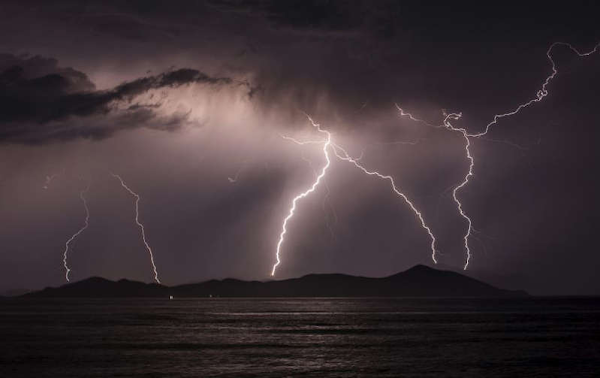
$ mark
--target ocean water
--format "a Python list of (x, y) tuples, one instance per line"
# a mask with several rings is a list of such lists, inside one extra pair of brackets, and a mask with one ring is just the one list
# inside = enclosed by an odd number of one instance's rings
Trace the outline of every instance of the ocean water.
[(353, 377), (600, 377), (600, 298), (454, 299), (356, 299), (352, 298), (284, 299), (176, 299), (73, 299), (33, 300), (21, 299), (0, 301), (0, 377)]

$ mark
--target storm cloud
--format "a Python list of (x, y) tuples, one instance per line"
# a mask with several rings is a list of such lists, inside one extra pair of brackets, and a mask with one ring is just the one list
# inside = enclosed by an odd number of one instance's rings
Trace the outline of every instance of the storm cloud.
[[(184, 68), (162, 73), (158, 75), (144, 77), (120, 84), (110, 90), (97, 90), (86, 74), (71, 68), (60, 68), (56, 60), (36, 56), (28, 58), (20, 58), (5, 54), (0, 56), (0, 125), (0, 142), (43, 142), (47, 139), (102, 138), (109, 136), (120, 128), (152, 127), (152, 121), (157, 116), (152, 108), (160, 107), (160, 102), (149, 105), (133, 103), (137, 97), (150, 91), (165, 88), (177, 88), (184, 85), (203, 84), (214, 86), (231, 85), (232, 79), (224, 77), (213, 77), (194, 69)], [(93, 127), (86, 126), (86, 117), (97, 116), (107, 116), (111, 113), (120, 112), (113, 124), (122, 126), (112, 127), (106, 125)], [(174, 129), (184, 122), (185, 115), (178, 115), (162, 122), (164, 129)], [(129, 104), (125, 110), (119, 110), (114, 106), (115, 102), (123, 102)], [(64, 124), (73, 117), (77, 117), (77, 121)]]

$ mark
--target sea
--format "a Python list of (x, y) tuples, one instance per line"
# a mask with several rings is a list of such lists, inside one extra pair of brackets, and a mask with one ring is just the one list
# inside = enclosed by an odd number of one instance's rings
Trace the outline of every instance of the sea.
[(0, 301), (0, 377), (361, 377), (600, 377), (600, 298), (548, 298), (531, 297), (518, 299), (412, 298), (317, 298), (237, 299), (215, 298), (191, 299), (7, 299)]

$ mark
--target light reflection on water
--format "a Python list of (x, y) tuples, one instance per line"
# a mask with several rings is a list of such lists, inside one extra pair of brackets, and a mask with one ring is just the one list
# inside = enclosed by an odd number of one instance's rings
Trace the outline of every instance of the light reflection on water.
[(176, 299), (172, 300), (146, 299), (96, 299), (10, 300), (0, 302), (0, 377), (108, 377), (112, 376), (221, 377), (266, 377), (289, 376), (350, 377), (363, 376), (408, 377), (553, 376), (596, 376), (600, 355), (600, 298), (460, 299), (346, 299)]

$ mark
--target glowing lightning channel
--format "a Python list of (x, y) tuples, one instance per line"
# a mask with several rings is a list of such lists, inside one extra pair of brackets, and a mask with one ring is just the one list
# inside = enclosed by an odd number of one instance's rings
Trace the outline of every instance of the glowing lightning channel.
[[(463, 113), (449, 113), (443, 112), (444, 118), (442, 125), (434, 125), (418, 118), (395, 104), (401, 116), (406, 117), (415, 122), (421, 123), (434, 128), (445, 128), (451, 131), (459, 132), (465, 140), (465, 153), (470, 165), (462, 182), (453, 188), (452, 195), (461, 216), (466, 220), (468, 227), (463, 239), (466, 252), (466, 260), (463, 270), (467, 269), (472, 256), (469, 244), (469, 239), (474, 230), (471, 219), (466, 213), (458, 197), (458, 192), (468, 184), (473, 174), (475, 162), (470, 150), (471, 144), (471, 138), (481, 138), (487, 134), (492, 126), (496, 124), (500, 119), (514, 115), (523, 109), (535, 103), (539, 102), (548, 95), (547, 87), (558, 73), (555, 62), (552, 57), (552, 51), (555, 46), (566, 46), (580, 57), (588, 56), (596, 52), (600, 47), (600, 42), (591, 51), (582, 53), (570, 44), (562, 42), (555, 42), (548, 48), (546, 55), (552, 65), (552, 72), (545, 80), (540, 90), (536, 92), (536, 97), (525, 103), (519, 105), (513, 110), (509, 112), (495, 115), (492, 121), (487, 124), (484, 131), (477, 133), (470, 133), (464, 128), (457, 128), (452, 125), (451, 120), (459, 120)], [(384, 175), (376, 171), (369, 171), (357, 162), (361, 159), (352, 158), (342, 147), (332, 142), (331, 134), (324, 130), (307, 115), (312, 124), (318, 131), (327, 135), (327, 139), (314, 141), (298, 141), (293, 138), (281, 135), (283, 139), (290, 140), (301, 145), (323, 143), (323, 151), (327, 162), (317, 179), (309, 189), (295, 197), (288, 215), (284, 220), (277, 248), (277, 261), (273, 268), (271, 275), (274, 275), (277, 267), (280, 263), (280, 251), (287, 229), (287, 223), (294, 215), (297, 201), (313, 192), (325, 175), (330, 163), (328, 147), (333, 147), (333, 152), (337, 158), (351, 163), (368, 175), (375, 176), (389, 181), (395, 193), (404, 199), (411, 208), (419, 220), (422, 226), (428, 233), (431, 239), (432, 260), (437, 263), (435, 246), (436, 240), (431, 230), (426, 224), (421, 213), (407, 197), (407, 196), (398, 190), (392, 177), (388, 175)]]
[[(326, 161), (326, 163), (321, 170), (321, 172), (317, 177), (310, 188), (296, 196), (292, 201), (292, 205), (282, 225), (282, 230), (280, 234), (276, 249), (276, 260), (277, 260), (272, 269), (271, 276), (274, 276), (277, 268), (281, 264), (280, 255), (281, 247), (282, 247), (287, 230), (287, 223), (293, 216), (295, 212), (297, 202), (301, 199), (306, 197), (313, 192), (314, 192), (321, 181), (325, 176), (331, 162), (329, 156), (328, 149), (331, 144), (331, 135), (328, 131), (320, 129), (320, 125), (315, 123), (310, 116), (307, 116), (313, 126), (321, 133), (326, 135), (326, 139), (322, 141), (323, 145), (323, 151)], [(308, 142), (301, 142), (288, 137), (283, 137), (286, 139), (291, 140), (301, 145), (315, 142), (312, 141)]]
[(427, 232), (431, 239), (431, 256), (433, 261), (437, 264), (436, 253), (436, 238), (428, 225), (425, 222), (421, 212), (416, 207), (408, 198), (405, 194), (398, 190), (392, 177), (388, 175), (384, 175), (376, 171), (370, 171), (360, 164), (358, 160), (362, 159), (362, 155), (358, 158), (354, 158), (349, 155), (346, 150), (333, 142), (331, 134), (327, 131), (321, 129), (319, 124), (315, 123), (310, 116), (306, 115), (312, 124), (318, 131), (327, 135), (327, 139), (319, 141), (315, 140), (303, 141), (299, 141), (291, 137), (280, 135), (283, 139), (288, 140), (300, 145), (315, 144), (323, 143), (323, 152), (326, 159), (326, 163), (321, 172), (317, 177), (311, 188), (295, 197), (287, 217), (284, 220), (277, 248), (276, 256), (277, 261), (273, 268), (271, 275), (274, 276), (277, 266), (281, 263), (280, 256), (280, 251), (287, 229), (287, 223), (293, 216), (296, 208), (296, 204), (298, 200), (307, 196), (314, 191), (322, 179), (323, 179), (330, 164), (330, 159), (328, 149), (331, 145), (334, 155), (338, 158), (343, 161), (349, 162), (369, 176), (376, 176), (390, 182), (393, 191), (405, 201), (416, 215), (421, 225)]
[(157, 283), (161, 283), (158, 277), (157, 269), (154, 260), (153, 252), (151, 248), (146, 239), (145, 230), (144, 226), (139, 220), (139, 206), (140, 196), (131, 189), (126, 184), (120, 176), (112, 172), (109, 173), (119, 181), (120, 181), (121, 186), (136, 198), (135, 203), (136, 216), (135, 218), (136, 224), (140, 227), (141, 231), (142, 239), (149, 254), (151, 263), (153, 268), (154, 275), (154, 279)]
[(397, 104), (395, 104), (396, 107), (402, 117), (407, 117), (411, 120), (415, 122), (424, 124), (427, 126), (434, 128), (441, 128), (444, 126), (442, 125), (434, 125), (427, 122), (412, 115), (411, 113), (407, 112)]
[(473, 230), (472, 221), (465, 211), (457, 195), (460, 190), (468, 184), (471, 176), (473, 176), (473, 170), (475, 162), (470, 150), (471, 142), (469, 136), (464, 128), (455, 128), (451, 125), (450, 120), (459, 120), (463, 113), (451, 113), (447, 114), (444, 110), (444, 115), (445, 117), (443, 121), (444, 126), (450, 130), (460, 132), (465, 140), (465, 150), (466, 156), (469, 161), (468, 171), (465, 176), (462, 182), (453, 189), (452, 194), (454, 201), (457, 205), (458, 210), (460, 214), (467, 222), (467, 231), (463, 237), (466, 254), (466, 260), (463, 269), (466, 270), (471, 259), (471, 252), (469, 244), (469, 239)]
[[(330, 189), (327, 183), (328, 182), (324, 182), (326, 193), (323, 199), (321, 206), (324, 214), (325, 214), (326, 224), (330, 234), (332, 241), (335, 237), (335, 234), (333, 230), (332, 226), (330, 222), (330, 214), (326, 208), (326, 203), (329, 207), (329, 209), (334, 218), (334, 224), (338, 222), (337, 214), (334, 208), (329, 201), (330, 193), (331, 195)], [(314, 174), (315, 178), (319, 175), (316, 169), (315, 169), (311, 160), (307, 158), (302, 154), (301, 159), (307, 163)], [(295, 143), (298, 141), (294, 139), (282, 136), (283, 138), (288, 140), (293, 139)]]
[[(393, 191), (406, 202), (419, 220), (421, 225), (428, 233), (431, 239), (431, 258), (437, 265), (436, 252), (436, 239), (430, 228), (425, 222), (421, 212), (416, 207), (413, 202), (410, 201), (407, 196), (398, 189), (392, 176), (382, 174), (376, 171), (370, 171), (360, 164), (357, 159), (353, 158), (341, 147), (339, 145), (333, 144), (333, 149), (337, 158), (344, 161), (349, 162), (369, 176), (375, 176), (385, 180), (389, 181)], [(338, 151), (342, 151), (341, 155)]]
[(403, 117), (407, 117), (413, 121), (424, 124), (431, 127), (438, 128), (444, 127), (451, 131), (457, 132), (461, 133), (465, 140), (465, 148), (466, 156), (469, 161), (469, 168), (462, 182), (453, 189), (453, 198), (458, 208), (460, 215), (467, 221), (468, 227), (463, 239), (466, 252), (466, 260), (463, 270), (467, 269), (472, 255), (469, 246), (469, 238), (474, 230), (472, 225), (472, 221), (463, 209), (462, 204), (457, 196), (458, 192), (468, 184), (473, 172), (475, 162), (470, 150), (471, 144), (471, 138), (483, 138), (490, 130), (493, 125), (497, 124), (500, 119), (514, 115), (533, 104), (542, 101), (549, 93), (547, 88), (550, 82), (555, 78), (558, 73), (555, 61), (552, 57), (552, 50), (557, 46), (564, 46), (568, 48), (580, 57), (585, 57), (595, 53), (600, 47), (600, 42), (590, 51), (583, 53), (578, 50), (568, 43), (562, 42), (555, 42), (546, 50), (546, 55), (551, 63), (552, 72), (544, 81), (541, 87), (536, 93), (536, 97), (526, 102), (519, 105), (510, 112), (494, 115), (493, 120), (486, 125), (484, 131), (477, 133), (470, 133), (464, 128), (458, 128), (453, 126), (449, 120), (459, 120), (463, 113), (449, 113), (443, 112), (444, 118), (442, 125), (434, 125), (413, 116), (412, 114), (405, 111), (396, 104), (395, 106)]
[(67, 263), (67, 260), (70, 244), (72, 242), (84, 231), (88, 228), (89, 224), (89, 219), (90, 215), (89, 210), (85, 196), (89, 190), (90, 186), (89, 181), (87, 187), (83, 190), (80, 191), (79, 196), (84, 206), (86, 213), (84, 224), (78, 231), (69, 238), (65, 244), (65, 249), (63, 255), (63, 263), (65, 270), (65, 277), (67, 282), (69, 282), (69, 276), (70, 270)]
[(487, 134), (492, 126), (498, 123), (500, 119), (514, 115), (521, 111), (523, 109), (541, 101), (548, 95), (547, 85), (555, 78), (558, 73), (555, 61), (552, 57), (552, 50), (557, 46), (564, 46), (568, 48), (580, 57), (585, 57), (594, 54), (600, 47), (600, 42), (590, 51), (583, 53), (578, 50), (570, 44), (565, 42), (554, 42), (547, 50), (546, 55), (552, 66), (552, 72), (545, 80), (541, 87), (536, 93), (536, 97), (524, 103), (519, 105), (513, 110), (506, 113), (494, 115), (493, 120), (486, 125), (484, 131), (473, 134), (466, 134), (470, 137), (480, 137)]

